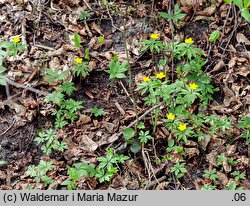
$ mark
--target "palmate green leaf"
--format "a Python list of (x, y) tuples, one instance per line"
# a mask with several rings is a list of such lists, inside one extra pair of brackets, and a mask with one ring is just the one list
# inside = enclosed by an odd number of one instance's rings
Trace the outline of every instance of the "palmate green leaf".
[(80, 48), (81, 46), (80, 42), (81, 44), (81, 38), (79, 34), (75, 32), (74, 31), (74, 35), (73, 39), (72, 39), (74, 43), (76, 48)]
[(62, 83), (63, 84), (59, 87), (59, 91), (64, 92), (68, 95), (70, 96), (73, 92), (77, 90), (75, 86), (74, 87), (74, 83), (70, 82), (66, 82)]
[(68, 74), (68, 72), (67, 71), (63, 71), (61, 72), (57, 69), (51, 70), (53, 69), (48, 68), (45, 75), (45, 79), (48, 83), (60, 81), (64, 79)]
[(163, 18), (169, 20), (171, 19), (171, 15), (167, 14), (169, 13), (164, 12), (160, 12), (159, 15)]
[(64, 100), (64, 96), (61, 92), (57, 92), (55, 91), (45, 97), (46, 101), (53, 102), (54, 104), (58, 104), (58, 103), (62, 102), (63, 98)]

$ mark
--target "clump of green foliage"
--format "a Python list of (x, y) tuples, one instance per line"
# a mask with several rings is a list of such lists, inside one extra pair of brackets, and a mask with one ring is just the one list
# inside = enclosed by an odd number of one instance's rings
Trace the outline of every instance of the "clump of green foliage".
[(61, 141), (57, 140), (57, 132), (52, 129), (48, 129), (48, 130), (40, 132), (36, 138), (33, 140), (39, 144), (43, 144), (43, 146), (41, 148), (44, 154), (49, 155), (52, 151), (52, 149), (62, 152), (63, 152), (67, 149), (68, 149), (67, 143), (65, 141)]
[(69, 179), (64, 181), (61, 185), (66, 185), (69, 191), (70, 190), (77, 189), (77, 181), (81, 179), (80, 178), (88, 176), (90, 177), (94, 177), (98, 179), (100, 183), (105, 182), (110, 182), (110, 181), (114, 174), (118, 173), (118, 166), (117, 166), (119, 163), (122, 164), (127, 160), (130, 158), (127, 156), (116, 154), (115, 155), (114, 150), (115, 149), (111, 148), (107, 150), (106, 156), (102, 156), (97, 158), (98, 162), (99, 162), (97, 166), (93, 164), (77, 163), (72, 166), (74, 167), (68, 167), (68, 169)]

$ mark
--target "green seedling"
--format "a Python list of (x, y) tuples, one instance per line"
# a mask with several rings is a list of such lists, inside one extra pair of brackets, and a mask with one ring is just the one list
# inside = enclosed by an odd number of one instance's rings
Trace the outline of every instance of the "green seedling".
[(91, 107), (90, 112), (96, 117), (103, 116), (104, 115), (104, 111), (101, 107), (100, 109), (96, 107), (92, 108)]
[(109, 65), (109, 70), (104, 70), (111, 76), (108, 78), (112, 79), (116, 79), (115, 78), (119, 79), (126, 78), (126, 75), (124, 74), (127, 70), (129, 65), (128, 61), (123, 61), (125, 62), (121, 63), (117, 60), (117, 61), (114, 59), (112, 59)]
[(177, 162), (171, 169), (171, 172), (174, 173), (174, 174), (176, 177), (178, 179), (184, 176), (184, 175), (187, 171), (187, 169), (185, 167), (185, 163), (181, 163)]

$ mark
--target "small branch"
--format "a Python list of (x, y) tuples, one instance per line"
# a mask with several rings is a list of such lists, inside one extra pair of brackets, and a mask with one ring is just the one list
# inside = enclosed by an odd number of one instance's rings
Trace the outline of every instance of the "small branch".
[(49, 93), (41, 91), (37, 89), (27, 86), (25, 86), (21, 84), (15, 82), (11, 80), (6, 77), (3, 76), (2, 78), (8, 83), (6, 84), (9, 84), (18, 88), (20, 88), (31, 91), (31, 92), (38, 93), (36, 94), (47, 96)]
[(165, 176), (163, 176), (155, 180), (150, 182), (146, 185), (144, 189), (147, 189), (145, 190), (149, 189), (157, 184), (158, 184), (168, 178)]
[(83, 0), (83, 1), (90, 10), (93, 11), (93, 10), (86, 0)]
[[(122, 32), (122, 30), (115, 26), (114, 23), (114, 22), (109, 10), (108, 4), (109, 3), (105, 4), (105, 6), (107, 10), (107, 12), (110, 18), (112, 27), (113, 27), (117, 30), (121, 32)], [(124, 29), (125, 29), (125, 28), (124, 27)]]

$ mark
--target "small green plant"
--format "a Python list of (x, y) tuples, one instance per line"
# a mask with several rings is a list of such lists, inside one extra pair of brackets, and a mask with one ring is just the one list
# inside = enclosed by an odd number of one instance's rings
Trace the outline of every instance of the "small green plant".
[(246, 116), (245, 116), (243, 117), (242, 117), (240, 122), (239, 122), (237, 126), (241, 129), (243, 130), (243, 132), (241, 136), (241, 138), (247, 139), (246, 140), (246, 144), (249, 145), (250, 145), (250, 117)]
[(161, 12), (159, 13), (161, 17), (162, 17), (168, 21), (172, 20), (176, 23), (180, 20), (184, 18), (187, 15), (183, 13), (182, 12), (180, 8), (179, 4), (175, 4), (173, 12), (173, 14), (170, 14), (165, 12)]
[(100, 109), (96, 107), (92, 108), (91, 107), (90, 111), (95, 117), (102, 116), (104, 115), (104, 111), (101, 107)]
[(237, 187), (237, 183), (235, 182), (231, 182), (228, 187), (224, 187), (225, 190), (243, 190), (243, 187)]
[(98, 41), (100, 44), (104, 44), (105, 42), (105, 37), (104, 36), (100, 36), (99, 38), (98, 36)]
[(118, 166), (117, 166), (120, 162), (122, 165), (125, 161), (129, 159), (129, 157), (127, 156), (116, 154), (115, 155), (114, 150), (115, 149), (112, 148), (108, 149), (106, 155), (97, 158), (98, 162), (99, 162), (97, 166), (93, 164), (76, 163), (73, 167), (68, 167), (68, 173), (70, 177), (61, 184), (63, 185), (67, 185), (67, 186), (69, 190), (76, 189), (77, 189), (77, 181), (82, 177), (87, 177), (85, 176), (94, 177), (98, 179), (100, 183), (105, 182), (109, 182), (113, 176), (114, 174), (118, 172)]
[(75, 32), (74, 33), (73, 39), (72, 39), (76, 48), (80, 48), (81, 46), (81, 38), (79, 34)]
[(46, 186), (50, 184), (54, 183), (54, 180), (51, 178), (47, 176), (47, 172), (52, 171), (55, 166), (54, 166), (52, 162), (49, 162), (41, 160), (37, 166), (33, 165), (29, 166), (26, 172), (27, 175), (33, 178), (36, 183), (42, 183)]
[(240, 9), (241, 15), (246, 21), (250, 21), (250, 11), (249, 13), (250, 1), (248, 0), (224, 0), (224, 2), (229, 4), (233, 3)]
[(216, 181), (218, 178), (217, 172), (215, 168), (211, 170), (212, 171), (206, 170), (204, 172), (204, 173), (203, 177), (207, 178), (213, 181)]
[(240, 181), (241, 180), (245, 180), (246, 179), (246, 175), (245, 172), (235, 171), (231, 173), (231, 174), (234, 178), (236, 182)]
[(61, 72), (57, 69), (52, 69), (48, 68), (45, 75), (45, 79), (48, 83), (57, 82), (63, 80), (66, 76), (67, 78), (68, 72), (66, 71)]
[(6, 85), (5, 75), (3, 74), (6, 69), (4, 66), (4, 60), (8, 57), (16, 57), (17, 55), (18, 54), (26, 49), (26, 45), (22, 42), (20, 37), (18, 36), (14, 36), (11, 41), (2, 41), (0, 38), (0, 85)]
[(83, 59), (78, 57), (76, 59), (75, 57), (75, 62), (72, 68), (73, 72), (78, 76), (86, 77), (89, 71), (90, 71), (89, 66), (89, 62), (85, 61), (84, 63), (83, 60)]
[(147, 143), (148, 141), (153, 139), (151, 135), (150, 136), (149, 131), (145, 131), (145, 133), (142, 129), (139, 134), (139, 137), (138, 138), (141, 144), (143, 144), (143, 145)]
[(204, 184), (201, 189), (202, 190), (216, 190), (217, 189), (216, 186), (209, 184)]
[(171, 172), (174, 173), (174, 174), (176, 177), (178, 179), (184, 176), (184, 175), (187, 171), (187, 169), (185, 167), (185, 163), (181, 163), (177, 162), (171, 169)]
[(82, 21), (83, 20), (87, 20), (90, 16), (90, 15), (89, 11), (81, 11), (79, 16), (79, 20)]
[(95, 177), (99, 179), (100, 182), (110, 181), (112, 177), (118, 170), (117, 164), (119, 163), (123, 164), (125, 161), (129, 159), (129, 157), (127, 156), (116, 154), (114, 154), (114, 150), (115, 149), (111, 148), (107, 150), (107, 152), (106, 156), (98, 157), (97, 159), (99, 163), (96, 169), (96, 173)]
[(48, 155), (52, 152), (52, 149), (54, 149), (58, 151), (63, 152), (67, 149), (68, 149), (67, 143), (63, 141), (58, 141), (57, 138), (57, 132), (52, 129), (47, 129), (49, 130), (43, 131), (38, 133), (38, 135), (35, 139), (34, 141), (35, 141), (39, 144), (43, 144), (43, 145), (41, 148), (42, 152)]
[(109, 66), (109, 70), (104, 70), (111, 76), (108, 78), (113, 79), (117, 78), (119, 79), (126, 78), (126, 75), (124, 74), (127, 70), (129, 65), (128, 61), (123, 61), (125, 62), (121, 63), (117, 60), (113, 58), (110, 63)]
[(73, 190), (77, 189), (77, 182), (83, 177), (88, 176), (93, 177), (95, 174), (95, 165), (91, 164), (77, 163), (72, 167), (69, 167), (68, 165), (68, 171), (69, 179), (64, 181), (61, 185), (66, 185), (68, 190)]
[(220, 35), (220, 31), (218, 30), (216, 30), (212, 32), (209, 38), (209, 41), (212, 43), (216, 41), (219, 37)]
[(154, 33), (150, 35), (150, 39), (148, 40), (143, 40), (141, 43), (143, 47), (141, 49), (142, 52), (147, 50), (149, 49), (152, 54), (155, 50), (158, 53), (163, 49), (165, 48), (165, 44), (161, 41), (157, 39), (159, 39), (159, 34), (154, 34)]

